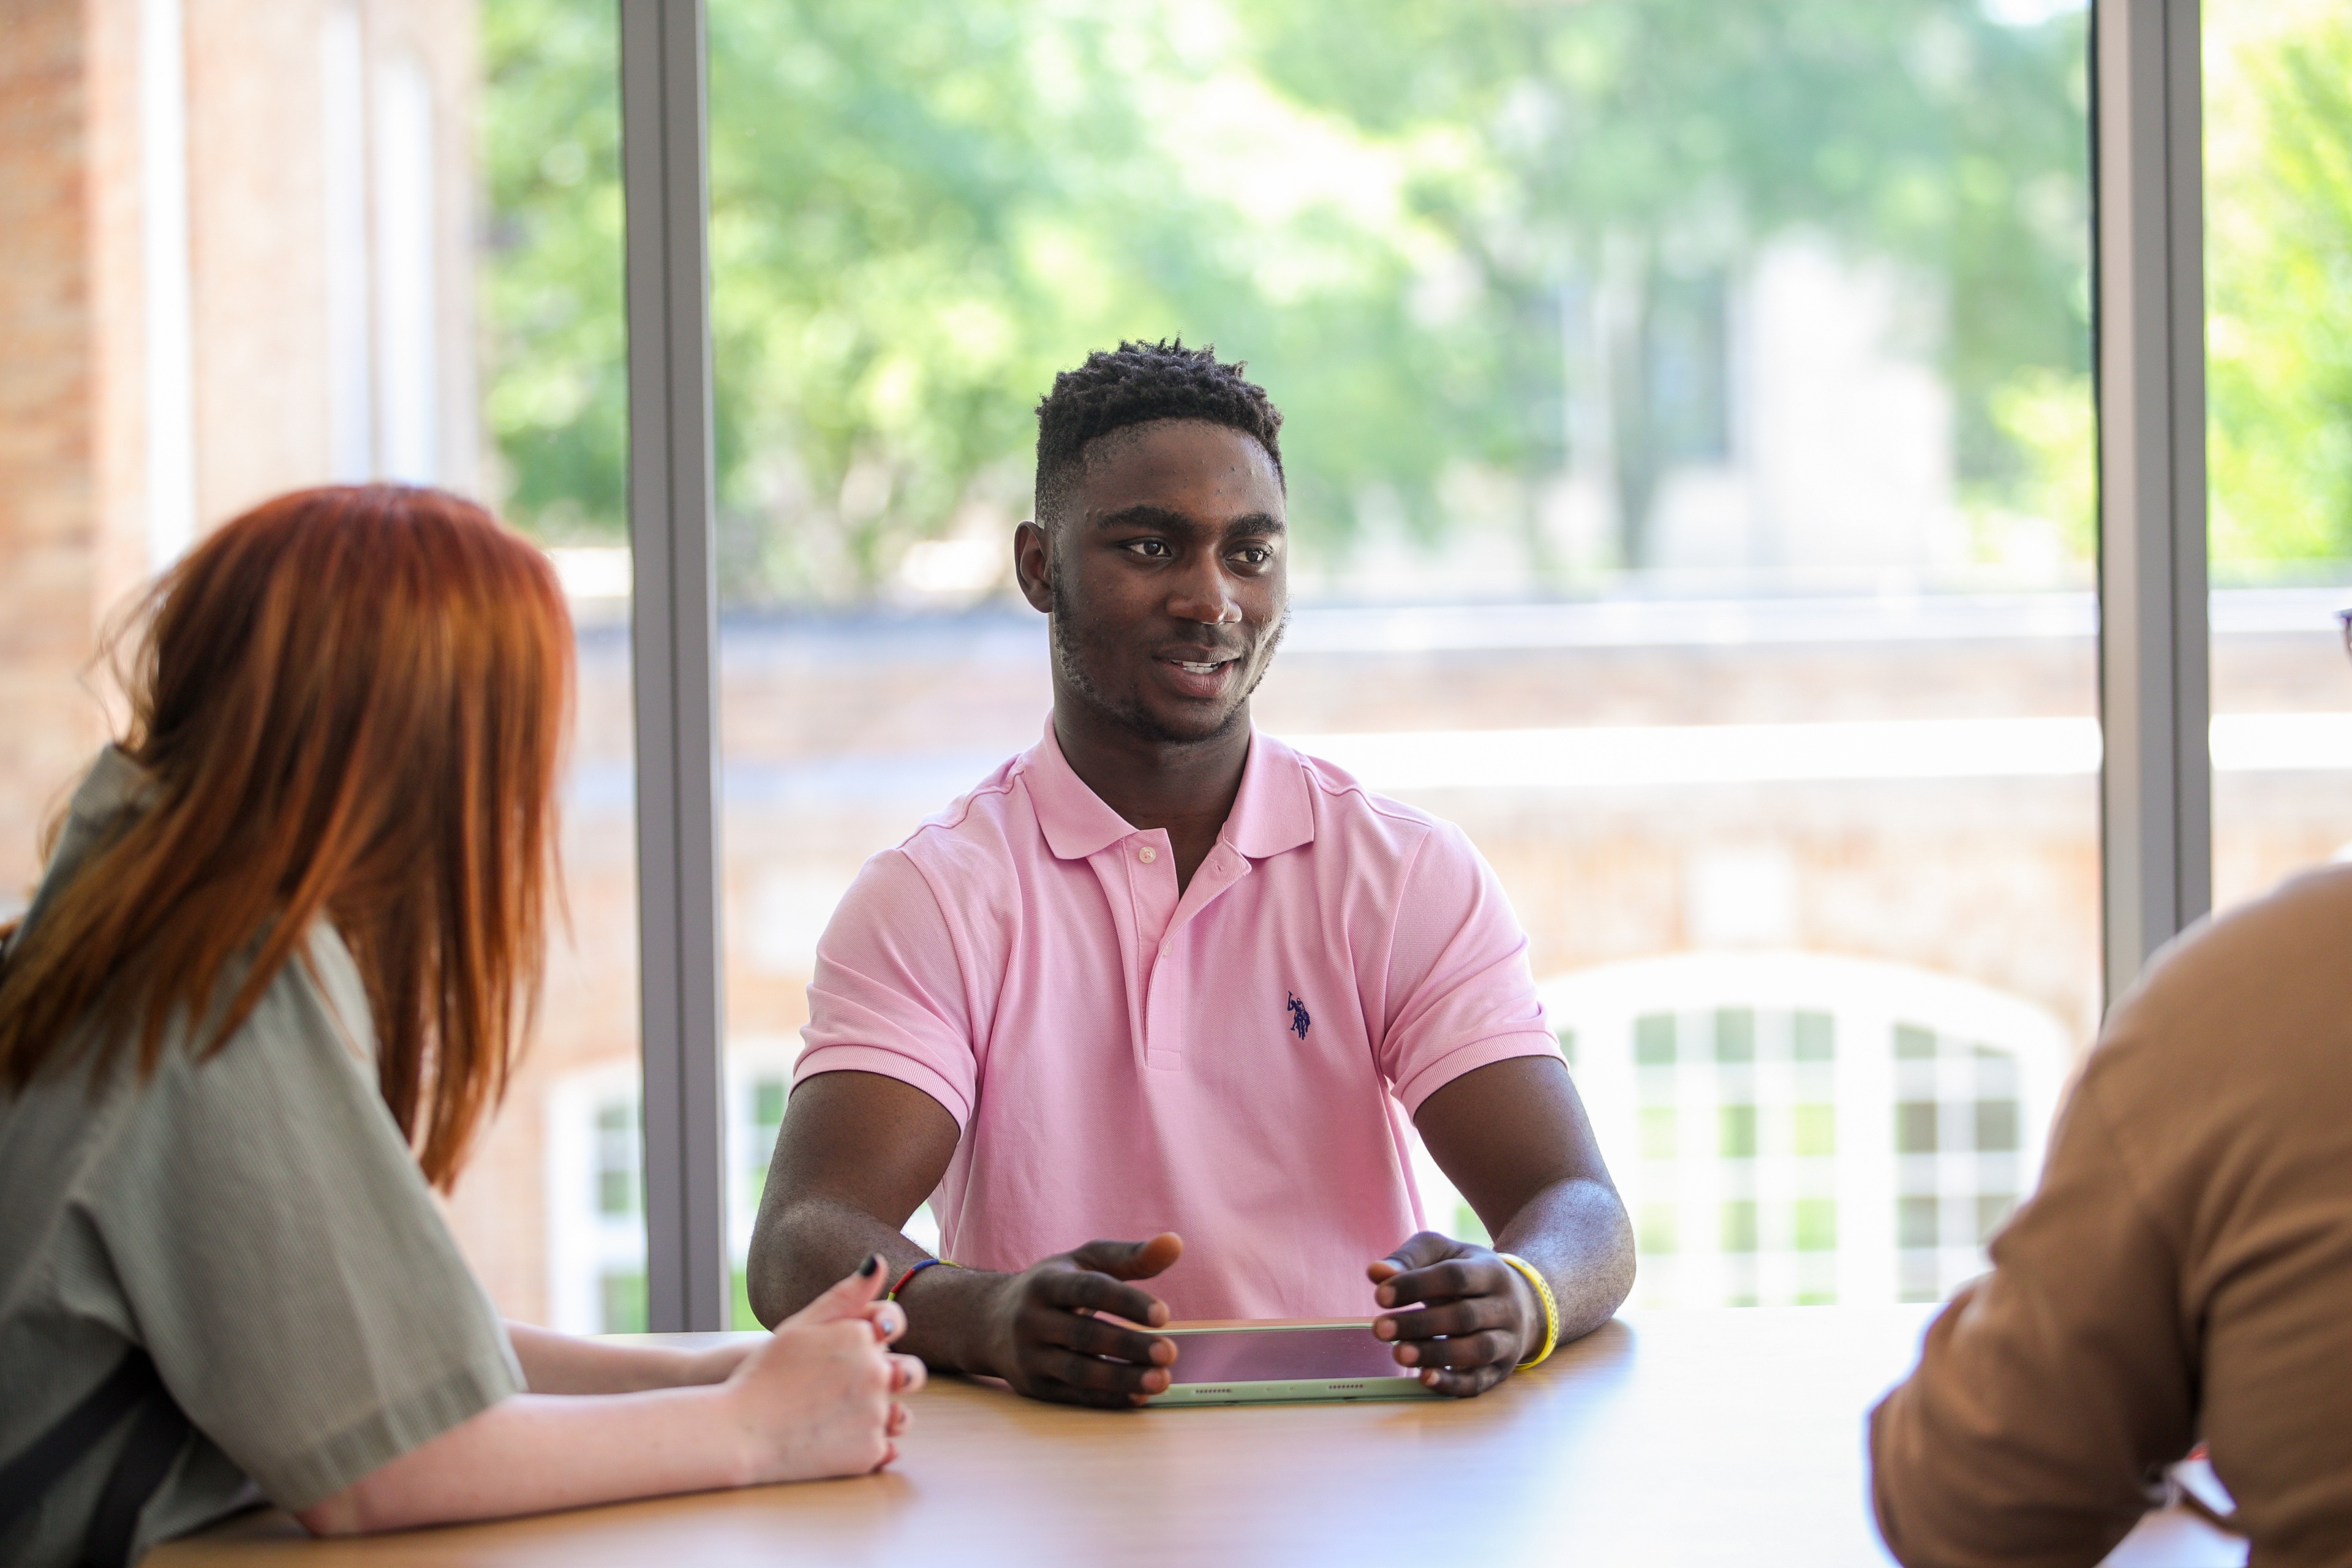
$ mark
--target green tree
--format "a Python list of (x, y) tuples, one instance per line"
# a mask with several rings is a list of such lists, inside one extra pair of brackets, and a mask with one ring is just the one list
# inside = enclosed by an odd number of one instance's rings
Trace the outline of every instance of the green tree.
[[(1643, 562), (1649, 492), (1690, 432), (1662, 367), (1721, 303), (1711, 284), (1790, 227), (1809, 226), (1933, 279), (1949, 304), (1943, 358), (1960, 396), (1964, 468), (1973, 482), (2003, 483), (2027, 463), (1992, 413), (1999, 387), (2024, 369), (2083, 371), (2081, 26), (2074, 17), (2030, 30), (1993, 26), (1969, 0), (1585, 0), (1585, 4), (1142, 0), (1118, 6), (995, 0), (715, 0), (710, 11), (715, 368), (724, 582), (737, 597), (855, 598), (873, 591), (910, 542), (957, 529), (992, 533), (1027, 503), (1031, 405), (1058, 369), (1121, 337), (1181, 335), (1247, 358), (1290, 414), (1285, 447), (1299, 531), (1336, 542), (1383, 506), (1427, 534), (1445, 524), (1442, 481), (1465, 464), (1530, 483), (1560, 468), (1570, 422), (1563, 343), (1596, 289), (1631, 302), (1605, 349), (1625, 561)], [(484, 0), (489, 86), (491, 425), (516, 515), (549, 533), (620, 532), (625, 442), (611, 5), (593, 0)]]
[(2208, 187), (2210, 456), (2216, 569), (2223, 574), (2257, 575), (2352, 556), (2352, 21), (2337, 14), (2246, 48), (2210, 104), (2211, 122), (2243, 151), (2211, 169)]
[(1606, 288), (1620, 302), (1601, 351), (1624, 560), (1644, 562), (1649, 506), (1661, 469), (1675, 458), (1674, 409), (1657, 384), (1658, 340), (1691, 288), (1794, 227), (1827, 233), (1858, 254), (1897, 258), (1942, 287), (1950, 317), (1940, 349), (1960, 405), (1963, 477), (1999, 483), (2021, 471), (2023, 456), (1990, 415), (1992, 395), (2007, 380), (2039, 368), (2086, 369), (2084, 32), (2079, 15), (2023, 29), (1995, 25), (1972, 0), (1790, 0), (1729, 6), (1717, 0), (1598, 0), (1541, 6), (1507, 0), (1380, 0), (1338, 8), (1313, 0), (1265, 0), (1250, 8), (1258, 68), (1304, 101), (1332, 106), (1371, 132), (1394, 137), (1469, 135), (1484, 150), (1480, 179), (1437, 169), (1416, 193), (1419, 213), (1445, 230), (1479, 270), (1496, 341), (1517, 345), (1512, 384), (1539, 384), (1559, 335), (1549, 316), (1580, 289)]
[(488, 206), (480, 279), (487, 366), (484, 408), (500, 502), (517, 521), (556, 542), (625, 539), (626, 399), (615, 5), (570, 0), (486, 0), (481, 10), (484, 81), (481, 161)]
[(902, 0), (846, 7), (816, 0), (723, 0), (711, 10), (715, 322), (727, 544), (734, 580), (775, 590), (850, 597), (881, 579), (908, 542), (966, 520), (984, 531), (1008, 526), (1028, 501), (1034, 404), (1057, 371), (1122, 338), (1184, 337), (1247, 356), (1293, 415), (1287, 461), (1303, 531), (1345, 527), (1356, 489), (1381, 478), (1417, 486), (1445, 459), (1445, 434), (1424, 426), (1412, 381), (1434, 367), (1401, 305), (1412, 271), (1399, 237), (1322, 202), (1277, 218), (1245, 210), (1188, 142), (1187, 98), (1235, 73), (1221, 52), (1185, 47), (1176, 4), (1055, 7), (1012, 0)]

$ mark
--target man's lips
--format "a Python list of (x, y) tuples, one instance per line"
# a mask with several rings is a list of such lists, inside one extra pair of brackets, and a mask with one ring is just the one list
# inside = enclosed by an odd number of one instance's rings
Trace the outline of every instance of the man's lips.
[(1159, 660), (1192, 673), (1210, 674), (1226, 664), (1237, 662), (1243, 657), (1239, 650), (1179, 649), (1154, 656)]
[(1221, 696), (1242, 656), (1236, 652), (1186, 649), (1155, 656), (1155, 660), (1170, 672), (1171, 683), (1186, 695), (1204, 700)]

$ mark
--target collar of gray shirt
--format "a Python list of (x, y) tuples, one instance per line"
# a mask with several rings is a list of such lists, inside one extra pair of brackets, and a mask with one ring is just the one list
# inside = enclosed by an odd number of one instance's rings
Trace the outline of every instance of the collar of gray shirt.
[(152, 777), (117, 745), (109, 744), (99, 754), (72, 795), (65, 826), (17, 935), (33, 927), (63, 888), (71, 882), (88, 860), (121, 828), (127, 819), (152, 804), (157, 790)]

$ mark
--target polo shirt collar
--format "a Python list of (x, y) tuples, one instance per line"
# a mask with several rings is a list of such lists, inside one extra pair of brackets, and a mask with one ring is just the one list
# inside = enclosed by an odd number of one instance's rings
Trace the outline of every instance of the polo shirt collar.
[[(1242, 783), (1220, 838), (1246, 858), (1262, 859), (1312, 842), (1315, 835), (1310, 789), (1301, 757), (1287, 745), (1254, 730)], [(1040, 826), (1054, 855), (1062, 859), (1084, 859), (1138, 831), (1076, 775), (1061, 751), (1050, 714), (1041, 742), (1025, 755), (1024, 769)]]

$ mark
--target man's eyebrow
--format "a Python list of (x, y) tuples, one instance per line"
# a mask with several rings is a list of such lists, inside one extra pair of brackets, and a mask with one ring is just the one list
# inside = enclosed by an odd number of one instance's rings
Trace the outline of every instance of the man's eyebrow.
[(1154, 527), (1187, 533), (1208, 531), (1222, 533), (1286, 534), (1286, 521), (1265, 512), (1252, 512), (1204, 530), (1191, 515), (1147, 502), (1096, 517), (1087, 525), (1095, 529), (1110, 530), (1129, 527)]

